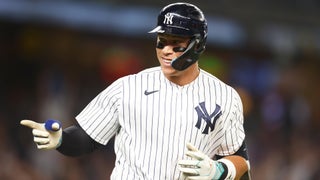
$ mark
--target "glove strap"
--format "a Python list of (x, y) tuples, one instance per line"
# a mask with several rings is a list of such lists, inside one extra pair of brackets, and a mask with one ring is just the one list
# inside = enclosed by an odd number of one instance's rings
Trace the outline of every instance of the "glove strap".
[(226, 167), (223, 163), (219, 162), (213, 161), (215, 165), (215, 168), (216, 166), (214, 177), (213, 175), (212, 180), (218, 180), (222, 178), (224, 176), (225, 172), (226, 171), (227, 171)]
[(224, 168), (225, 170), (221, 176), (220, 179), (223, 180), (233, 180), (235, 178), (236, 174), (236, 169), (234, 165), (230, 160), (226, 159), (222, 159), (224, 158), (218, 160), (218, 162), (220, 162)]

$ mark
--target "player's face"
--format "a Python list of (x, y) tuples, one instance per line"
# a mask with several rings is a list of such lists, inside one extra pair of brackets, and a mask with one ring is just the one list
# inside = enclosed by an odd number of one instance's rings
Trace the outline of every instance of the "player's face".
[(185, 37), (168, 35), (164, 34), (158, 34), (156, 51), (158, 60), (159, 60), (163, 73), (168, 77), (174, 76), (178, 76), (184, 73), (183, 71), (178, 71), (174, 69), (171, 65), (171, 61), (176, 58), (180, 56), (188, 45), (191, 38)]

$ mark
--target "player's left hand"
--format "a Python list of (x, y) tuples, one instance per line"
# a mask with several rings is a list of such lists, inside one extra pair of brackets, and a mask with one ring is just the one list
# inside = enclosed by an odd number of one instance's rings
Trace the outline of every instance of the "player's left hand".
[(184, 173), (185, 176), (187, 176), (187, 179), (194, 180), (217, 180), (220, 178), (224, 171), (224, 169), (221, 163), (213, 160), (202, 152), (197, 149), (196, 147), (189, 143), (187, 143), (187, 147), (188, 151), (186, 152), (186, 156), (191, 157), (191, 160), (180, 160), (178, 163), (179, 167), (178, 167), (180, 171)]

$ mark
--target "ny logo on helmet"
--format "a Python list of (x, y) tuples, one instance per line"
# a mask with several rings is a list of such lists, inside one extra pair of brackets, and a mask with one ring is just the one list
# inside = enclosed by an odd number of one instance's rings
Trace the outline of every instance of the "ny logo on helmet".
[(199, 129), (200, 129), (201, 125), (202, 118), (205, 121), (206, 125), (202, 133), (204, 134), (208, 134), (210, 127), (210, 131), (213, 131), (215, 127), (215, 124), (218, 118), (222, 115), (221, 108), (217, 103), (215, 109), (213, 113), (209, 114), (205, 106), (205, 102), (201, 102), (195, 109), (198, 115), (198, 120), (195, 126)]
[(174, 14), (172, 13), (167, 13), (165, 16), (163, 23), (166, 24), (173, 24), (173, 18)]

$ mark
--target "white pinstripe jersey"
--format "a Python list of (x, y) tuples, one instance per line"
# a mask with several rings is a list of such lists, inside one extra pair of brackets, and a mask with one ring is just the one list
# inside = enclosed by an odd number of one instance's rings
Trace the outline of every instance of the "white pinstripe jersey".
[(141, 179), (150, 180), (183, 179), (182, 175), (177, 168), (177, 160), (185, 158), (186, 143), (190, 142), (210, 157), (214, 157), (215, 154), (222, 155), (229, 155), (235, 153), (240, 147), (245, 137), (243, 126), (243, 119), (242, 104), (239, 96), (235, 90), (212, 75), (202, 70), (197, 78), (189, 84), (184, 86), (179, 86), (166, 79), (162, 72), (160, 67), (154, 67), (133, 75), (123, 77), (114, 82), (90, 102), (87, 106), (76, 118), (81, 126), (93, 139), (102, 144), (106, 144), (115, 135), (115, 147), (116, 159), (115, 166), (110, 179), (130, 179), (134, 180)]

